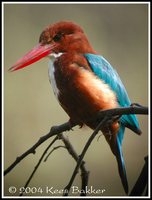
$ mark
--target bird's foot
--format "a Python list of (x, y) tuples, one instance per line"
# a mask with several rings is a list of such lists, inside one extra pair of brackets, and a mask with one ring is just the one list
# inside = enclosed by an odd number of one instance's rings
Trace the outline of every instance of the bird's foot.
[(110, 129), (108, 127), (108, 131), (105, 131), (107, 132), (103, 134), (107, 137), (108, 137), (109, 140), (113, 139), (112, 138), (112, 133)]

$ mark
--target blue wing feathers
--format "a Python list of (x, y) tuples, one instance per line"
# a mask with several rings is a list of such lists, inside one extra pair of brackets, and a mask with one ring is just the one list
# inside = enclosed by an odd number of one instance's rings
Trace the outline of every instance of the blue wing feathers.
[(91, 68), (96, 75), (97, 76), (101, 79), (105, 81), (105, 83), (106, 83), (110, 86), (112, 90), (116, 92), (118, 99), (120, 105), (122, 106), (126, 106), (131, 104), (131, 103), (128, 96), (124, 86), (121, 81), (120, 78), (115, 69), (113, 69), (109, 62), (104, 58), (101, 56), (96, 55), (92, 54), (85, 54), (85, 56), (89, 62)]
[[(109, 85), (111, 88), (116, 94), (119, 105), (122, 107), (130, 106), (131, 102), (129, 98), (126, 90), (117, 72), (116, 71), (110, 64), (106, 59), (101, 56), (93, 54), (87, 54), (83, 55), (85, 56), (89, 63), (92, 70), (98, 78), (102, 79), (105, 83)], [(122, 124), (126, 125), (128, 127), (133, 127), (134, 130), (139, 129), (139, 126), (138, 121), (135, 115), (123, 115), (120, 120)]]

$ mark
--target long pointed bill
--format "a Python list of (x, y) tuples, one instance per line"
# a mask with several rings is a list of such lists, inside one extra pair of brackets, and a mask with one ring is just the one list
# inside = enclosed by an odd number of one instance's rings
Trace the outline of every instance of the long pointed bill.
[(51, 45), (45, 45), (39, 44), (35, 47), (29, 52), (15, 63), (9, 70), (10, 72), (11, 70), (11, 72), (25, 67), (37, 61), (51, 53), (51, 52), (53, 48), (53, 46)]

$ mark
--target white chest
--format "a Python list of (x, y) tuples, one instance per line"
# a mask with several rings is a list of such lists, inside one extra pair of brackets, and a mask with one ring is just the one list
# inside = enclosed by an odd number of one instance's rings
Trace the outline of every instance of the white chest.
[(52, 86), (53, 90), (54, 93), (57, 98), (57, 100), (60, 92), (57, 86), (55, 78), (55, 70), (54, 63), (55, 59), (61, 56), (63, 54), (61, 53), (58, 54), (53, 54), (49, 55), (49, 60), (50, 58), (49, 63), (48, 70), (49, 80)]

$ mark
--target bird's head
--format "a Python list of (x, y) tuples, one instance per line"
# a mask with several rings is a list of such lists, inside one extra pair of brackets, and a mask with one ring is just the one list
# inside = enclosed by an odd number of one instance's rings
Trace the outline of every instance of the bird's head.
[(95, 53), (88, 41), (82, 29), (76, 24), (72, 22), (64, 21), (62, 21), (57, 23), (50, 25), (41, 33), (39, 41), (39, 44), (35, 47), (29, 52), (15, 63), (9, 70), (14, 71), (25, 67), (41, 59), (42, 58), (55, 53), (57, 54), (60, 53), (66, 53), (70, 52), (77, 53)]

